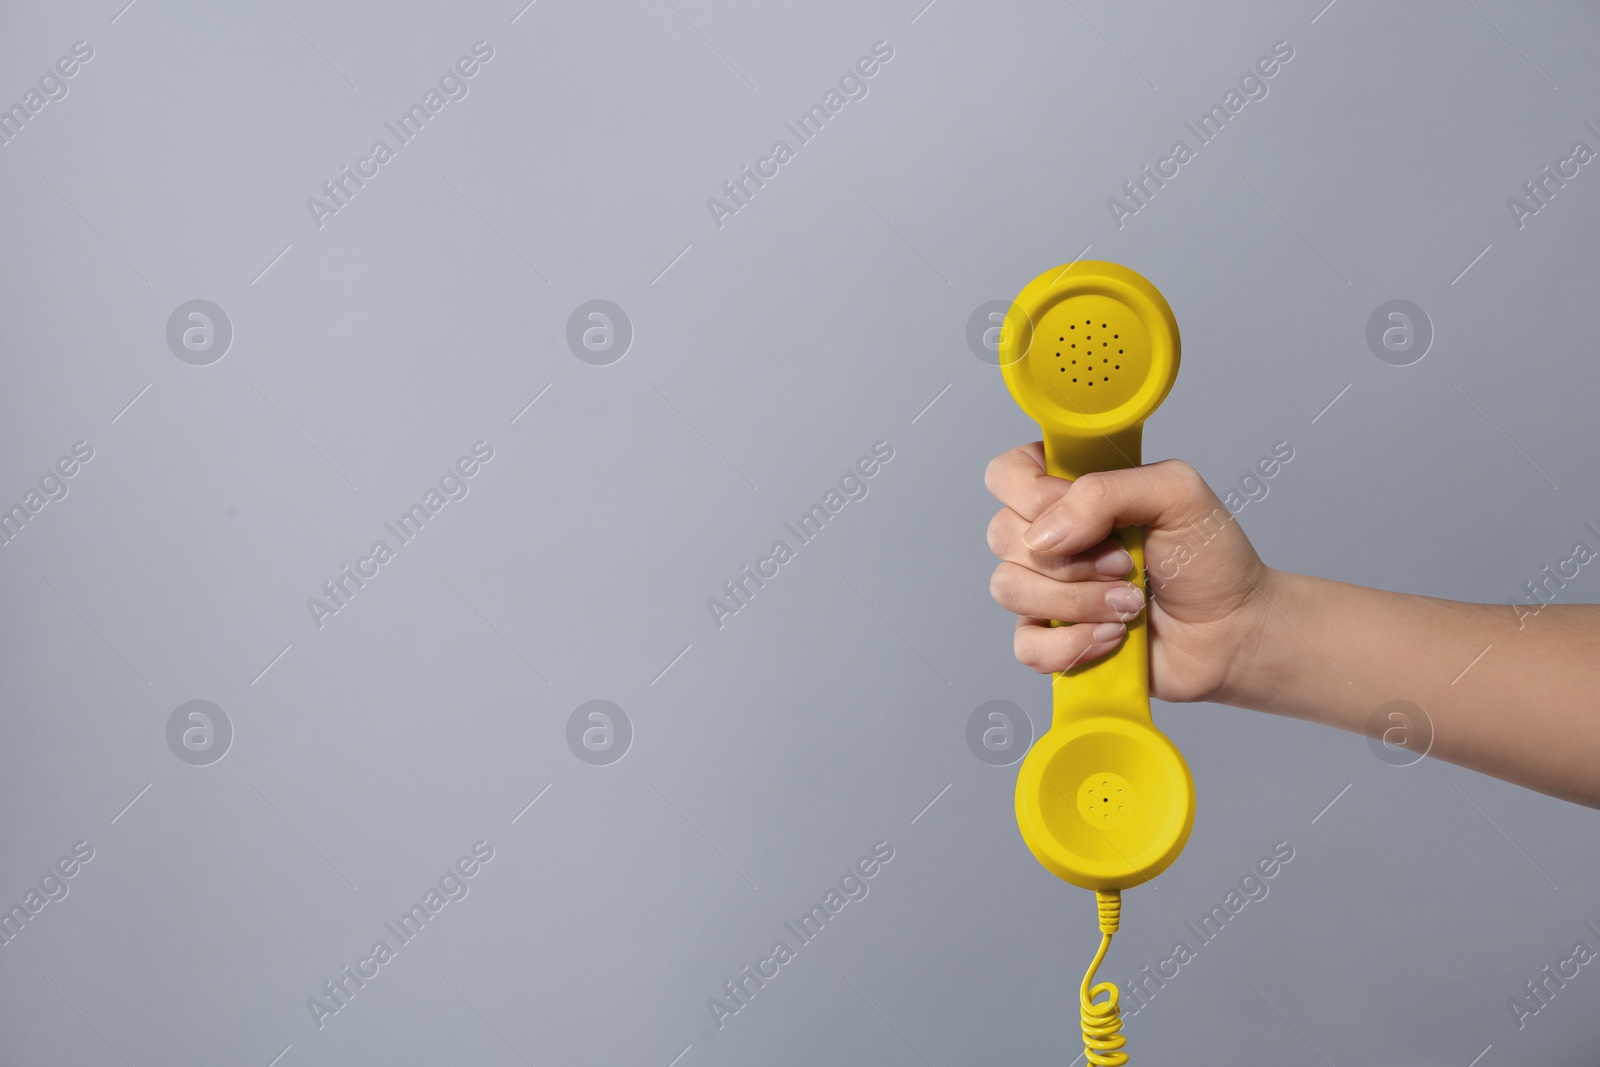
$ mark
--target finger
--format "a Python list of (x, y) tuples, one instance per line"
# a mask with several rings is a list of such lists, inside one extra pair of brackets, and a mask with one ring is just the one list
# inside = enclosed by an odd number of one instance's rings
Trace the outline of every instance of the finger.
[(1120, 542), (1109, 538), (1085, 552), (1065, 557), (1041, 555), (1032, 551), (1024, 542), (1023, 535), (1029, 526), (1028, 521), (1007, 507), (997, 513), (991, 521), (988, 531), (988, 543), (992, 552), (1001, 559), (1018, 564), (1059, 581), (1108, 581), (1124, 577), (1132, 570), (1132, 558)]
[(1061, 671), (1095, 661), (1117, 648), (1126, 636), (1126, 627), (1118, 622), (1051, 627), (1046, 619), (1022, 616), (1018, 621), (1014, 637), (1014, 653), (1019, 662), (1041, 673)]
[(1036, 519), (1059, 500), (1071, 483), (1064, 479), (1053, 478), (1045, 473), (1043, 448), (1041, 443), (1035, 442), (1009, 450), (991, 461), (985, 472), (985, 486), (1003, 504), (1017, 512), (1030, 522)]
[(1147, 466), (1087, 474), (1077, 479), (1053, 506), (1039, 516), (1024, 535), (1024, 542), (1036, 553), (1055, 555), (1077, 554), (1105, 539), (1114, 528), (1144, 526), (1159, 529), (1181, 529), (1223, 506), (1194, 468), (1180, 461), (1169, 460)]
[(1132, 583), (1117, 581), (1062, 582), (1046, 577), (1015, 563), (1003, 562), (991, 576), (990, 594), (1000, 606), (1016, 614), (1075, 623), (1086, 622), (1125, 622), (1137, 615), (1144, 605), (1143, 593)]

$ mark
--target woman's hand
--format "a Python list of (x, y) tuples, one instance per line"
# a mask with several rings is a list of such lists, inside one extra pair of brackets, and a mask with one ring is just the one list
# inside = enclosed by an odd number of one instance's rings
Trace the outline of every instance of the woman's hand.
[[(1260, 641), (1271, 605), (1274, 572), (1264, 565), (1226, 507), (1192, 467), (1175, 459), (1127, 470), (1090, 474), (1071, 482), (1046, 475), (1042, 445), (1034, 442), (993, 459), (986, 472), (986, 485), (1004, 506), (989, 524), (989, 547), (1003, 561), (991, 577), (991, 594), (1001, 606), (1019, 615), (1014, 650), (1018, 660), (1040, 672), (1060, 671), (1098, 659), (1115, 649), (1126, 636), (1126, 624), (1145, 603), (1139, 588), (1124, 579), (1133, 564), (1127, 552), (1108, 536), (1115, 527), (1146, 526), (1145, 559), (1150, 590), (1149, 622), (1152, 695), (1165, 701), (1228, 700), (1230, 685)], [(1082, 625), (1049, 627), (1051, 619)]]

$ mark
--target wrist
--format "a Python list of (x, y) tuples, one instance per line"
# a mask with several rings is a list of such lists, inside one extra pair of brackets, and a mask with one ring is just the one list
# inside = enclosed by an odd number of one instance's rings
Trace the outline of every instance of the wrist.
[(1285, 647), (1287, 639), (1295, 636), (1292, 627), (1285, 620), (1299, 617), (1303, 598), (1303, 576), (1278, 570), (1262, 564), (1258, 572), (1247, 580), (1251, 591), (1238, 609), (1237, 632), (1233, 642), (1234, 652), (1220, 685), (1211, 699), (1215, 702), (1252, 709), (1278, 711), (1288, 706), (1297, 661), (1293, 650)]

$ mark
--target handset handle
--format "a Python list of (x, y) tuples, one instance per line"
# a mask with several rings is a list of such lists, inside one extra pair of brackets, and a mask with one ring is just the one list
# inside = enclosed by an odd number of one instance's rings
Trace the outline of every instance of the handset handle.
[[(1149, 691), (1148, 606), (1127, 622), (1127, 634), (1122, 644), (1101, 660), (1052, 674), (1053, 726), (1089, 715), (1117, 715), (1152, 726)], [(1047, 475), (1074, 480), (1087, 473), (1139, 466), (1141, 458), (1142, 424), (1092, 439), (1043, 430), (1043, 438)], [(1126, 578), (1148, 594), (1144, 554), (1144, 527), (1130, 527), (1112, 531), (1133, 559), (1133, 569)], [(1055, 620), (1050, 625), (1065, 625)]]

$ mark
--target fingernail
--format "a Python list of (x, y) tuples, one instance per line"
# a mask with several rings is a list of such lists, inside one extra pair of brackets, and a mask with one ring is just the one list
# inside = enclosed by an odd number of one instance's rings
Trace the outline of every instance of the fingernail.
[(1095, 643), (1103, 643), (1121, 638), (1126, 633), (1126, 626), (1121, 623), (1102, 623), (1096, 625), (1091, 633)]
[(1118, 549), (1096, 560), (1096, 568), (1099, 573), (1109, 576), (1121, 576), (1126, 574), (1133, 568), (1133, 562), (1130, 554), (1125, 549)]
[(1030, 526), (1023, 536), (1024, 543), (1033, 551), (1045, 551), (1062, 542), (1068, 535), (1072, 528), (1071, 520), (1066, 515), (1056, 512), (1046, 515)]
[(1108, 607), (1115, 611), (1122, 613), (1135, 613), (1144, 605), (1144, 598), (1141, 592), (1136, 586), (1128, 585), (1123, 585), (1108, 590), (1105, 595), (1105, 602)]

